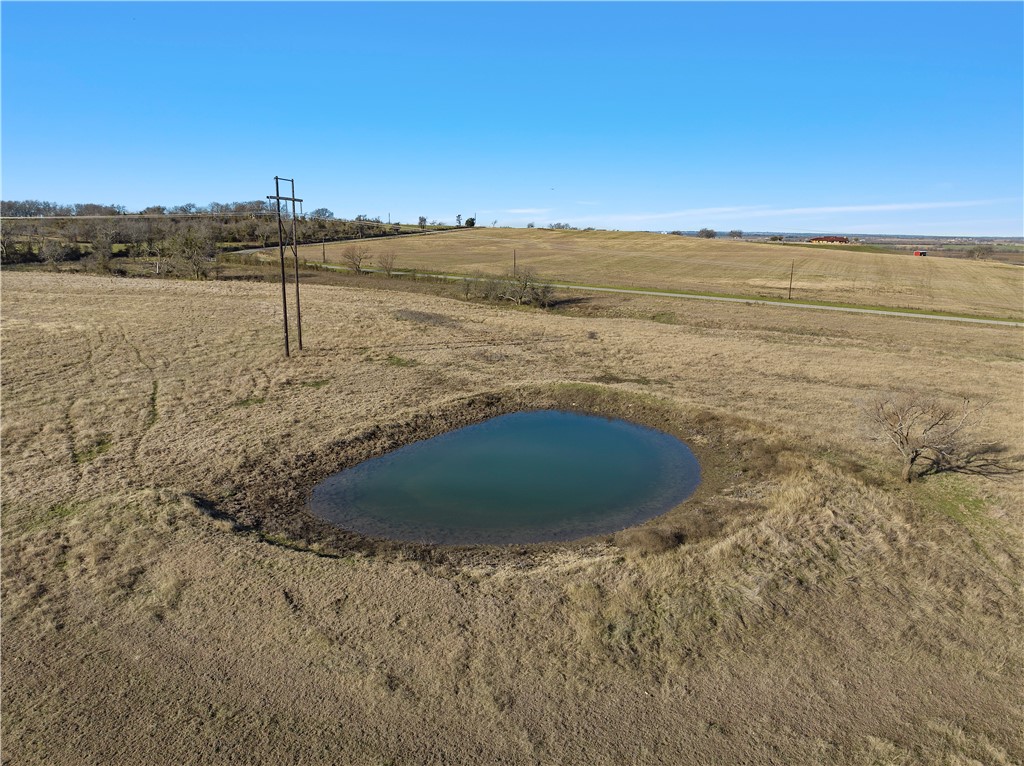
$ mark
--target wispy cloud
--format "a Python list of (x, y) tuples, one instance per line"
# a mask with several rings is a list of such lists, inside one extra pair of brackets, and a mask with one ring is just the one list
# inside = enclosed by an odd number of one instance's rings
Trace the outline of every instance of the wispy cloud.
[(739, 214), (745, 214), (749, 211), (765, 209), (761, 207), (745, 206), (694, 208), (665, 212), (649, 212), (629, 214), (615, 214), (604, 217), (601, 219), (625, 223), (637, 223), (662, 220), (668, 220), (698, 216), (708, 217)]
[(816, 206), (781, 208), (768, 205), (707, 207), (682, 209), (673, 211), (614, 214), (601, 218), (610, 223), (638, 223), (699, 218), (707, 220), (725, 218), (735, 221), (752, 218), (780, 218), (796, 216), (812, 216), (845, 213), (857, 213), (898, 212), (978, 207), (1009, 201), (1004, 199), (983, 200), (914, 202)]
[(525, 214), (527, 215), (542, 214), (550, 212), (551, 208), (519, 208), (515, 209), (508, 209), (503, 211), (504, 213), (511, 214)]
[(861, 205), (822, 206), (795, 208), (788, 208), (761, 210), (753, 210), (748, 214), (757, 216), (806, 215), (858, 212), (886, 212), (975, 207), (982, 206), (1000, 202), (1005, 200), (974, 200), (967, 201), (892, 203)]

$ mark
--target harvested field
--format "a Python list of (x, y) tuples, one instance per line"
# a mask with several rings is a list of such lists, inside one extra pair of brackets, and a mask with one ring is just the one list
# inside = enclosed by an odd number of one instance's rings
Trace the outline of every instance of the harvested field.
[[(1020, 479), (948, 474), (905, 485), (890, 455), (868, 438), (859, 404), (881, 393), (927, 392), (989, 399), (981, 432), (1013, 454), (1024, 452), (1024, 332), (1010, 328), (753, 306), (604, 298), (572, 303), (561, 314), (476, 304), (430, 294), (312, 285), (303, 291), (304, 351), (287, 360), (281, 352), (280, 290), (269, 284), (140, 280), (8, 272), (3, 279), (2, 477), (3, 499), (2, 755), (4, 764), (146, 763), (559, 764), (631, 763), (1006, 764), (1024, 762), (1024, 604), (1022, 600), (1024, 488)], [(317, 524), (301, 510), (302, 490), (318, 474), (414, 438), (522, 406), (557, 406), (631, 417), (682, 434), (707, 461), (709, 481), (691, 503), (636, 530), (570, 544), (451, 550), (360, 539)], [(990, 282), (989, 305), (971, 305), (966, 287), (955, 304), (989, 312), (1017, 282)], [(555, 253), (536, 267), (551, 278), (568, 259)]]
[[(518, 267), (531, 267), (545, 279), (570, 283), (666, 290), (707, 292), (771, 298), (786, 298), (793, 269), (793, 301), (823, 301), (1024, 319), (1024, 267), (990, 262), (853, 251), (840, 248), (798, 248), (774, 244), (628, 232), (540, 230), (536, 229), (472, 229), (446, 233), (359, 242), (373, 259), (388, 251), (394, 254), (396, 268), (464, 274), (505, 272), (511, 269), (514, 249)], [(329, 263), (344, 265), (343, 253), (352, 243), (327, 244), (326, 256)], [(302, 247), (301, 254), (312, 263), (322, 260), (321, 245)]]

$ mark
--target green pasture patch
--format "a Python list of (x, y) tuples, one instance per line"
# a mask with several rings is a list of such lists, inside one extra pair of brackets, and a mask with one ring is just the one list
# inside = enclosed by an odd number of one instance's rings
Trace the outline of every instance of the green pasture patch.
[(81, 451), (75, 451), (74, 456), (75, 463), (80, 465), (89, 462), (99, 456), (108, 452), (112, 444), (112, 440), (109, 434), (102, 434), (88, 447)]
[(81, 510), (81, 506), (73, 503), (56, 503), (42, 509), (5, 510), (5, 526), (8, 531), (15, 531), (23, 533), (36, 532), (60, 523), (76, 514)]
[(984, 499), (978, 497), (962, 478), (951, 474), (941, 474), (933, 477), (927, 477), (915, 483), (912, 488), (917, 500), (925, 507), (944, 516), (969, 529), (988, 527), (991, 520), (988, 515)]

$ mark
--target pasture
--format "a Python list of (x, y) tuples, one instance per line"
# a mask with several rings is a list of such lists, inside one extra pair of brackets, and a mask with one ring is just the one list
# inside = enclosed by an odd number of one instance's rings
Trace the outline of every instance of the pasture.
[[(602, 763), (1009, 764), (1024, 761), (1024, 611), (1022, 603), (1022, 482), (948, 473), (905, 485), (888, 450), (870, 439), (859, 405), (880, 394), (924, 392), (989, 400), (981, 433), (1014, 453), (1024, 452), (1024, 350), (1021, 329), (746, 305), (631, 298), (580, 299), (569, 316), (393, 290), (309, 285), (302, 291), (305, 350), (286, 360), (281, 351), (280, 290), (265, 283), (120, 279), (66, 274), (6, 273), (2, 283), (3, 763), (598, 764)], [(344, 456), (366, 455), (503, 410), (552, 405), (629, 417), (683, 434), (706, 461), (706, 487), (682, 511), (634, 532), (557, 545), (455, 550), (376, 544), (329, 533), (303, 516), (300, 493), (312, 474)], [(804, 292), (847, 301), (844, 280), (876, 284), (871, 303), (999, 314), (1020, 312), (1020, 272), (988, 264), (810, 251), (646, 235), (478, 231), (367, 243), (396, 249), (400, 266), (469, 272), (504, 269), (514, 245), (526, 264), (552, 279), (729, 292), (774, 291), (795, 256)]]
[(393, 252), (396, 268), (461, 274), (502, 273), (512, 269), (514, 249), (517, 267), (534, 269), (543, 279), (578, 284), (710, 293), (786, 299), (793, 270), (793, 301), (818, 301), (1024, 319), (1024, 268), (992, 262), (846, 250), (840, 248), (798, 247), (767, 243), (630, 232), (474, 228), (439, 234), (300, 247), (300, 256), (312, 263), (321, 262), (325, 250), (328, 263), (343, 264), (345, 248), (366, 247), (371, 259)]

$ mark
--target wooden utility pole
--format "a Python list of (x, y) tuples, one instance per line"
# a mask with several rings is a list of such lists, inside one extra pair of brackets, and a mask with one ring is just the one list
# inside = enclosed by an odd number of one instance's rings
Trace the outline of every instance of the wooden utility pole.
[(297, 246), (297, 229), (296, 200), (294, 194), (294, 181), (292, 181), (292, 246), (294, 261), (296, 302), (297, 326), (297, 330), (298, 346), (301, 351), (303, 347), (302, 340), (301, 308), (299, 290), (299, 262)]
[[(295, 198), (294, 189), (294, 179), (286, 179), (275, 176), (275, 195), (266, 197), (276, 201), (282, 288), (282, 304), (283, 314), (285, 355), (290, 357), (288, 320), (287, 311), (287, 300), (284, 234), (284, 228), (281, 213), (281, 200), (292, 202), (292, 247), (295, 260), (295, 276), (296, 298), (298, 341), (300, 351), (302, 347), (301, 322), (301, 309), (299, 301), (299, 282), (298, 259), (296, 235), (296, 226), (295, 203), (303, 200)], [(279, 185), (281, 180), (288, 181), (292, 184), (290, 197), (281, 197)]]
[(792, 295), (793, 275), (795, 268), (795, 260), (792, 261), (791, 268), (791, 275), (789, 285), (788, 299), (792, 300), (791, 299)]

